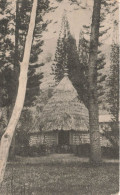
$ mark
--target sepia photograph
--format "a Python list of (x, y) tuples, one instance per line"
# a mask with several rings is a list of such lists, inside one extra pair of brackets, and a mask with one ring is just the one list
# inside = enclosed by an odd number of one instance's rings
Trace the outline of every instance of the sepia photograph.
[(119, 184), (119, 125), (120, 121), (119, 110), (119, 0), (0, 0), (0, 195), (120, 195)]

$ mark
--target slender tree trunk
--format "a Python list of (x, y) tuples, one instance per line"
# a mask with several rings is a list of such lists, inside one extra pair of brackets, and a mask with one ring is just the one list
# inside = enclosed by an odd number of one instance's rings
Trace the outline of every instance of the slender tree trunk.
[(26, 93), (27, 77), (28, 70), (30, 55), (32, 42), (34, 29), (35, 27), (36, 12), (37, 8), (37, 0), (34, 0), (32, 9), (28, 32), (26, 39), (26, 41), (24, 53), (23, 60), (20, 66), (20, 70), (19, 83), (18, 91), (16, 100), (14, 108), (8, 125), (6, 130), (1, 139), (0, 146), (0, 183), (3, 181), (7, 160), (11, 143), (15, 130), (17, 124), (22, 110), (24, 104), (25, 94)]
[(16, 19), (15, 32), (15, 56), (14, 60), (15, 68), (18, 67), (19, 67), (19, 61), (18, 48), (19, 32), (19, 24), (18, 26), (19, 18), (19, 7), (18, 9), (19, 4), (19, 0), (16, 0), (16, 17), (15, 21)]
[(99, 34), (100, 16), (101, 4), (101, 0), (94, 0), (93, 14), (92, 19), (91, 30), (90, 47), (89, 64), (88, 69), (89, 89), (89, 115), (90, 133), (91, 151), (90, 161), (96, 164), (97, 164), (101, 162), (101, 155), (100, 136), (99, 130), (98, 111), (98, 107), (97, 88), (97, 62), (98, 44)]
[[(10, 160), (14, 159), (14, 145), (15, 141), (14, 136), (13, 136), (10, 149), (9, 155), (9, 159), (12, 159)], [(9, 107), (8, 105), (7, 112), (7, 121), (9, 122), (12, 112), (14, 105), (12, 101), (12, 103)], [(14, 100), (14, 97), (13, 98)]]
[[(19, 81), (18, 79), (19, 79), (20, 66), (19, 61), (19, 56), (18, 52), (19, 52), (18, 46), (19, 34), (19, 28), (18, 24), (19, 20), (19, 7), (18, 9), (19, 4), (19, 0), (16, 0), (16, 15), (15, 22), (16, 20), (15, 25), (16, 23), (15, 28), (15, 49), (14, 64), (14, 72), (15, 88), (14, 95), (12, 103), (12, 109), (13, 109), (15, 102), (17, 94)], [(11, 144), (9, 155), (10, 159), (14, 159), (15, 155), (15, 133), (14, 133)]]
[(15, 158), (15, 133), (14, 133), (11, 144), (9, 154), (8, 160), (14, 160)]

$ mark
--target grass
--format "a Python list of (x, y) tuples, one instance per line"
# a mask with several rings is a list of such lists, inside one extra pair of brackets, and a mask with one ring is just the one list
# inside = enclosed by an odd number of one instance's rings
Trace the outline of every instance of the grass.
[(58, 158), (53, 161), (49, 161), (49, 156), (47, 162), (46, 158), (45, 164), (42, 160), (42, 163), (27, 164), (19, 163), (11, 163), (7, 165), (4, 181), (1, 187), (0, 191), (0, 195), (28, 195), (33, 195), (31, 194), (38, 195), (108, 195), (115, 194), (118, 190), (119, 175), (118, 168), (118, 164), (105, 164), (105, 163), (101, 166), (97, 167), (93, 167), (87, 163), (82, 163), (78, 161), (72, 161), (73, 156), (70, 162), (70, 155), (69, 157), (69, 161), (59, 161)]

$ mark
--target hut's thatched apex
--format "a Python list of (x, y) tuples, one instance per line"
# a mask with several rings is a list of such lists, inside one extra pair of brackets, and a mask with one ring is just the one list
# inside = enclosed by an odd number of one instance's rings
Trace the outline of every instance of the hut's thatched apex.
[(70, 92), (72, 95), (72, 99), (74, 95), (74, 97), (77, 97), (78, 95), (76, 89), (74, 88), (72, 84), (67, 75), (66, 73), (64, 77), (65, 78), (63, 78), (56, 88), (55, 91), (55, 92), (59, 92), (58, 91), (63, 94), (63, 93)]
[(87, 131), (89, 122), (88, 111), (84, 104), (83, 103), (79, 101), (77, 92), (75, 88), (73, 86), (67, 75), (66, 75), (61, 81), (56, 88), (53, 95), (50, 99), (45, 107), (44, 107), (42, 115), (40, 121), (41, 130), (43, 131), (62, 130), (70, 130), (83, 131)]

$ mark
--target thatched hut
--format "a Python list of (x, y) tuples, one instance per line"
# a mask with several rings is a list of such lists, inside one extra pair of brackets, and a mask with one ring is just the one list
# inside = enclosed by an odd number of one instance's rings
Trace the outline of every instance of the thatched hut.
[(89, 141), (89, 135), (88, 131), (89, 125), (89, 119), (88, 110), (83, 103), (79, 100), (77, 91), (76, 90), (73, 86), (67, 75), (66, 73), (64, 77), (55, 89), (52, 97), (51, 97), (46, 105), (43, 110), (42, 114), (40, 118), (39, 124), (36, 129), (33, 133), (31, 131), (30, 140), (30, 145), (32, 146), (37, 144), (38, 145), (46, 144), (47, 145), (57, 145), (62, 146), (79, 145), (83, 143), (88, 143)]

